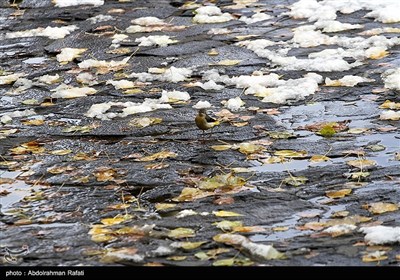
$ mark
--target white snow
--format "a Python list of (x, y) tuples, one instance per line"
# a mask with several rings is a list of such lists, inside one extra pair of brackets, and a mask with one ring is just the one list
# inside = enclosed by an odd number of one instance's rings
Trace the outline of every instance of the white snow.
[(374, 81), (374, 80), (358, 76), (350, 75), (346, 75), (340, 79), (336, 80), (332, 80), (328, 77), (326, 77), (325, 81), (325, 85), (328, 86), (339, 86), (352, 87), (362, 82), (370, 82)]
[(245, 104), (240, 97), (234, 97), (236, 98), (231, 98), (225, 102), (224, 103), (224, 107), (225, 107), (230, 110), (235, 112), (240, 110), (244, 108), (242, 106)]
[(340, 225), (336, 225), (329, 227), (322, 231), (331, 234), (337, 234), (339, 235), (348, 234), (354, 231), (357, 227), (358, 226), (347, 224), (342, 224)]
[(98, 91), (93, 88), (87, 87), (73, 87), (67, 86), (63, 84), (58, 87), (52, 90), (52, 91), (56, 91), (50, 96), (53, 98), (67, 98), (65, 99), (82, 97), (94, 94)]
[(202, 108), (206, 109), (211, 108), (211, 104), (207, 101), (198, 101), (194, 106), (193, 104), (192, 108), (197, 109), (204, 109)]
[(63, 48), (62, 50), (61, 48), (61, 53), (56, 56), (57, 60), (57, 61), (66, 63), (71, 61), (78, 57), (84, 52), (88, 49), (85, 48)]
[(197, 215), (198, 213), (195, 211), (191, 209), (187, 209), (180, 211), (175, 217), (179, 219), (182, 218), (189, 216)]
[(127, 57), (120, 61), (112, 61), (114, 60), (108, 61), (92, 59), (85, 60), (78, 64), (79, 68), (85, 69), (96, 68), (111, 68), (125, 65), (128, 61), (130, 58), (131, 57)]
[(59, 39), (63, 38), (67, 35), (68, 35), (75, 30), (79, 28), (78, 27), (74, 25), (68, 25), (70, 26), (56, 27), (51, 27), (49, 26), (45, 28), (41, 27), (34, 29), (22, 31), (18, 31), (9, 33), (6, 34), (6, 38), (13, 38), (30, 37), (34, 37), (38, 36), (43, 37), (47, 37), (50, 39)]
[(173, 40), (167, 35), (153, 35), (149, 36), (145, 36), (138, 38), (135, 39), (135, 42), (139, 42), (139, 46), (153, 46), (157, 45), (161, 47), (164, 47), (170, 45), (168, 44), (173, 44), (178, 42), (177, 40)]
[(163, 90), (161, 100), (164, 102), (169, 102), (182, 101), (186, 101), (190, 99), (190, 96), (188, 92), (176, 91), (177, 90), (171, 91), (167, 91)]
[(364, 238), (365, 242), (370, 245), (392, 244), (393, 243), (400, 242), (400, 227), (378, 226), (372, 226), (370, 227), (362, 227), (360, 230), (361, 232), (366, 234)]
[(204, 83), (200, 82), (197, 82), (193, 85), (200, 87), (205, 90), (221, 90), (225, 88), (223, 87), (225, 86), (216, 84), (213, 80), (211, 80)]
[(96, 24), (100, 22), (106, 21), (110, 21), (116, 19), (112, 16), (108, 15), (100, 15), (102, 14), (86, 19), (92, 23), (90, 24)]
[[(134, 77), (138, 79), (138, 80), (142, 82), (153, 81), (167, 81), (175, 83), (183, 81), (190, 77), (193, 71), (191, 69), (185, 68), (177, 68), (173, 66), (171, 67), (164, 70), (166, 71), (160, 71), (159, 70), (160, 74), (145, 73), (144, 72), (140, 73), (133, 73), (129, 75), (130, 78)], [(155, 73), (154, 68), (150, 68), (148, 71)]]
[(15, 74), (3, 75), (5, 76), (0, 76), (0, 85), (4, 85), (13, 83), (14, 82), (24, 75), (23, 73), (13, 73)]
[(386, 71), (382, 74), (382, 76), (384, 83), (385, 88), (396, 90), (400, 90), (400, 68), (396, 68), (398, 69), (390, 69)]
[(135, 87), (135, 83), (131, 81), (127, 80), (120, 80), (116, 81), (112, 80), (108, 80), (106, 83), (106, 84), (110, 84), (114, 86), (116, 90), (121, 89), (129, 89)]
[(238, 19), (241, 21), (245, 22), (247, 24), (251, 24), (256, 22), (268, 20), (272, 18), (274, 18), (273, 17), (267, 14), (263, 13), (254, 13), (250, 18), (245, 16), (242, 16)]
[(229, 21), (233, 19), (234, 19), (232, 15), (228, 13), (222, 13), (221, 9), (219, 7), (209, 5), (211, 6), (204, 6), (197, 9), (196, 9), (194, 13), (196, 14), (193, 18), (193, 22), (202, 24), (205, 23), (221, 23)]
[(386, 111), (382, 112), (379, 118), (381, 120), (400, 120), (400, 111), (388, 110), (384, 110)]
[(104, 0), (52, 0), (56, 7), (64, 7), (82, 5), (87, 5), (100, 6), (104, 4)]
[(149, 16), (147, 17), (143, 17), (137, 18), (131, 21), (133, 23), (142, 26), (155, 26), (166, 25), (169, 23), (163, 22), (165, 21), (156, 17)]
[(37, 113), (32, 109), (26, 109), (28, 110), (20, 111), (15, 111), (2, 114), (0, 118), (0, 122), (4, 124), (9, 123), (11, 122), (13, 118), (27, 117), (28, 116), (34, 115)]
[(39, 77), (38, 80), (39, 82), (47, 84), (53, 84), (59, 81), (60, 80), (60, 76), (57, 74), (55, 75), (44, 75)]

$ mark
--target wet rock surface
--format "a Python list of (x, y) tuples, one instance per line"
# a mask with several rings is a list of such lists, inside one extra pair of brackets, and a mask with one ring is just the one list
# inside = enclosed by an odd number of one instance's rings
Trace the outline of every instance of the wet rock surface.
[[(16, 6), (0, 0), (0, 78), (11, 73), (23, 73), (23, 77), (33, 81), (44, 75), (60, 75), (60, 82), (53, 84), (35, 83), (28, 89), (15, 93), (18, 83), (0, 84), (0, 117), (16, 111), (34, 110), (34, 114), (14, 117), (0, 125), (0, 220), (2, 265), (140, 265), (211, 266), (219, 260), (235, 259), (234, 265), (309, 266), (313, 265), (344, 266), (384, 265), (398, 266), (400, 251), (399, 243), (372, 246), (365, 243), (359, 228), (370, 225), (400, 226), (398, 209), (374, 213), (369, 205), (380, 202), (398, 206), (400, 201), (399, 120), (380, 120), (384, 100), (400, 101), (398, 90), (385, 89), (381, 75), (386, 69), (399, 67), (399, 45), (392, 46), (388, 55), (346, 71), (316, 72), (324, 78), (339, 79), (345, 75), (356, 75), (375, 79), (352, 87), (328, 87), (321, 83), (315, 94), (280, 104), (264, 102), (258, 97), (243, 93), (245, 89), (229, 85), (221, 90), (207, 90), (188, 84), (200, 81), (205, 71), (215, 68), (227, 76), (251, 75), (255, 71), (278, 74), (286, 80), (302, 78), (307, 71), (287, 70), (235, 43), (252, 38), (286, 42), (293, 38), (292, 28), (307, 24), (307, 20), (293, 19), (284, 14), (295, 1), (263, 1), (236, 9), (231, 1), (216, 1), (220, 8), (233, 14), (251, 16), (257, 8), (275, 17), (268, 20), (247, 24), (236, 19), (223, 23), (197, 24), (192, 22), (194, 7), (186, 7), (179, 1), (107, 1), (101, 6), (90, 5), (56, 8), (51, 1), (24, 1)], [(145, 98), (159, 99), (163, 90), (188, 91), (191, 100), (171, 103), (172, 109), (161, 109), (107, 120), (88, 117), (87, 112), (92, 105), (107, 102), (143, 102)], [(138, 85), (140, 91), (130, 94), (105, 83), (109, 80), (129, 79), (131, 73), (147, 72), (150, 67), (192, 68), (191, 77), (182, 82), (154, 81)], [(245, 102), (244, 108), (203, 135), (193, 122), (198, 110), (191, 107), (201, 100), (208, 100), (213, 106), (210, 110), (218, 115), (224, 107), (221, 102), (238, 96)], [(236, 245), (215, 241), (215, 235), (229, 232), (242, 235), (257, 244), (273, 245), (286, 258), (262, 259)], [(98, 93), (78, 98), (51, 98), (53, 91), (61, 82), (78, 87), (76, 76), (83, 72), (93, 73), (99, 83), (92, 85)], [(143, 33), (125, 33), (132, 19), (153, 15), (174, 25), (187, 26), (183, 30)], [(8, 33), (50, 26), (59, 27), (69, 25), (80, 27), (64, 38), (54, 39), (39, 37), (7, 38)], [(132, 57), (124, 67), (103, 72), (93, 69), (84, 72), (77, 64), (88, 59), (120, 61), (128, 56)], [(397, 25), (380, 23), (365, 17), (366, 10), (348, 14), (338, 14), (338, 21), (365, 25), (362, 30)], [(179, 42), (166, 46), (139, 46), (135, 39), (150, 35), (169, 35)], [(87, 49), (82, 55), (62, 65), (55, 58), (66, 47)], [(211, 189), (202, 188), (200, 183), (227, 173), (236, 181)], [(329, 137), (323, 136), (314, 124), (336, 122), (346, 126)], [(292, 47), (288, 54), (301, 58), (333, 46), (320, 45), (312, 48)], [(322, 232), (332, 225), (355, 225), (351, 232), (337, 236)], [(141, 128), (132, 124), (132, 120), (139, 118), (160, 118), (162, 122)], [(217, 228), (215, 223), (226, 220), (243, 222), (243, 226), (262, 228)], [(17, 253), (25, 244), (30, 248), (27, 254), (14, 256), (13, 263), (6, 261), (7, 249)], [(250, 143), (263, 146), (261, 151), (240, 150), (240, 143)], [(111, 15), (113, 19), (91, 24), (87, 19), (99, 15)], [(121, 33), (129, 35), (117, 46), (111, 46), (112, 36)], [(204, 243), (189, 249), (176, 246), (180, 241)], [(215, 65), (222, 60), (242, 60), (239, 65)], [(194, 232), (176, 236), (170, 232), (184, 227)], [(346, 30), (339, 35), (354, 37), (360, 30)], [(230, 34), (211, 34), (213, 28), (230, 30)], [(236, 216), (217, 215), (218, 211), (232, 211)], [(364, 257), (378, 251), (383, 253), (372, 260)], [(300, 153), (280, 156), (276, 153), (283, 150)], [(116, 106), (109, 110), (120, 114), (124, 108)], [(314, 160), (316, 155), (329, 157), (324, 161)], [(384, 33), (387, 38), (396, 37), (398, 33)], [(182, 195), (188, 188), (196, 193)], [(334, 194), (344, 189), (350, 190), (345, 194)], [(219, 151), (217, 145), (230, 146)], [(28, 120), (45, 120), (35, 124)], [(216, 56), (208, 54), (214, 48)], [(348, 161), (362, 161), (351, 165)]]

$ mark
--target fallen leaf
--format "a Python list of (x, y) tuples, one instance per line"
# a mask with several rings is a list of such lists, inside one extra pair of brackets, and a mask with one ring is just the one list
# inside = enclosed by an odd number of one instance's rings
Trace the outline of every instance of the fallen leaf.
[(352, 189), (342, 189), (340, 190), (326, 191), (325, 193), (327, 197), (334, 199), (337, 198), (341, 198), (345, 196), (350, 194), (352, 191)]
[(324, 155), (313, 155), (310, 159), (309, 161), (312, 162), (322, 162), (329, 161), (330, 159), (330, 158)]
[(103, 263), (115, 263), (123, 261), (127, 261), (135, 263), (139, 263), (144, 261), (144, 257), (141, 255), (137, 254), (138, 249), (133, 247), (127, 247), (123, 248), (111, 248), (107, 249), (106, 255), (105, 253), (100, 260)]
[(242, 221), (233, 221), (223, 220), (225, 221), (215, 222), (212, 224), (223, 231), (231, 231), (236, 227), (241, 227), (243, 225)]
[(193, 229), (187, 228), (175, 228), (177, 229), (170, 230), (168, 234), (168, 237), (176, 239), (187, 238), (192, 237), (196, 237), (195, 232)]
[(200, 241), (196, 242), (175, 242), (171, 244), (172, 247), (183, 248), (181, 249), (188, 250), (192, 250), (197, 248), (206, 243), (208, 242), (206, 241)]
[(117, 174), (115, 170), (111, 168), (105, 167), (101, 167), (97, 169), (93, 174), (99, 182), (105, 182), (116, 179), (113, 177)]
[(237, 187), (244, 186), (246, 182), (243, 178), (236, 176), (232, 173), (228, 173), (226, 174), (216, 175), (210, 178), (206, 178), (197, 183), (198, 188), (202, 190), (208, 190), (206, 191), (214, 190), (218, 188), (223, 188), (232, 189)]
[(156, 203), (155, 206), (156, 210), (159, 211), (165, 210), (169, 209), (174, 208), (178, 205), (170, 203)]
[(128, 125), (140, 128), (142, 128), (156, 124), (158, 124), (162, 122), (162, 119), (160, 118), (152, 118), (144, 117), (142, 118), (136, 118), (131, 120), (128, 124)]
[(64, 150), (54, 150), (50, 152), (50, 154), (55, 155), (66, 155), (71, 153), (72, 151), (73, 150), (66, 149)]
[(349, 165), (360, 169), (368, 168), (372, 167), (376, 165), (376, 161), (372, 160), (364, 159), (358, 159), (356, 160), (352, 160), (345, 162)]
[(283, 183), (297, 187), (302, 185), (306, 183), (308, 180), (309, 179), (303, 176), (297, 176), (299, 177), (293, 176), (289, 176), (291, 177), (287, 177), (282, 180)]
[(292, 133), (285, 131), (268, 131), (267, 134), (270, 137), (274, 139), (284, 139), (295, 138), (295, 135)]
[(234, 203), (234, 198), (229, 196), (230, 197), (221, 197), (214, 200), (213, 203), (217, 205), (228, 205)]
[(319, 130), (317, 134), (318, 134), (324, 137), (331, 137), (336, 134), (336, 132), (334, 128), (330, 125), (326, 125), (324, 126)]
[(22, 120), (21, 123), (25, 125), (32, 126), (39, 126), (44, 124), (44, 120), (40, 119), (33, 119), (31, 120)]
[(368, 205), (368, 211), (372, 213), (373, 214), (381, 214), (387, 212), (397, 211), (398, 209), (398, 205), (390, 203), (378, 202), (376, 203), (372, 203)]
[(265, 150), (265, 147), (251, 143), (242, 143), (238, 145), (238, 148), (239, 152), (240, 152), (247, 155), (255, 153), (263, 152), (261, 151)]
[(400, 109), (400, 102), (393, 102), (389, 100), (386, 100), (384, 103), (379, 106), (379, 108), (383, 109), (387, 109), (398, 110)]
[(105, 218), (101, 220), (101, 223), (108, 226), (113, 225), (119, 224), (125, 221), (131, 220), (133, 217), (134, 216), (127, 214), (129, 215), (118, 215), (114, 217), (110, 218)]
[(210, 147), (212, 148), (212, 149), (216, 151), (222, 151), (227, 150), (233, 147), (231, 146), (233, 145), (214, 145)]
[(233, 265), (235, 261), (235, 259), (234, 258), (230, 258), (228, 259), (224, 259), (218, 260), (214, 262), (213, 261), (213, 266), (233, 266)]
[(302, 151), (286, 150), (279, 150), (274, 153), (276, 155), (274, 156), (279, 156), (287, 158), (303, 158), (307, 156), (307, 152), (306, 151)]
[(331, 218), (343, 218), (348, 216), (349, 212), (350, 211), (336, 211), (338, 212), (334, 212), (331, 216)]
[(150, 170), (156, 170), (163, 169), (169, 167), (169, 164), (163, 163), (156, 163), (152, 164), (149, 164), (145, 165), (145, 169)]
[(215, 216), (220, 217), (231, 217), (242, 216), (244, 215), (234, 212), (221, 210), (219, 211), (214, 211), (212, 212)]
[(188, 256), (170, 256), (166, 258), (167, 260), (178, 261), (182, 261), (188, 258), (186, 257)]
[(177, 154), (173, 152), (169, 151), (162, 151), (151, 155), (140, 158), (134, 159), (137, 161), (151, 161), (159, 159), (173, 158), (177, 157)]

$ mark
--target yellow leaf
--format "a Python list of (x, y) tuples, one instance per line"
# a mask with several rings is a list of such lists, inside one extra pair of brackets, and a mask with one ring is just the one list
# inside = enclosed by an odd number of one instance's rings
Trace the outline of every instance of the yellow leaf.
[(215, 56), (219, 54), (217, 50), (215, 49), (211, 49), (207, 54), (210, 56)]
[(283, 179), (283, 183), (297, 187), (302, 185), (306, 183), (308, 180), (309, 179), (303, 176), (297, 176), (299, 177), (294, 176), (290, 176)]
[(348, 177), (354, 180), (361, 180), (367, 178), (369, 175), (370, 177), (370, 172), (352, 172), (354, 173), (350, 173), (346, 174), (348, 173), (344, 174), (350, 176)]
[(126, 94), (138, 94), (143, 92), (143, 90), (138, 88), (133, 88), (135, 89), (129, 89), (124, 91), (123, 93)]
[(229, 217), (242, 216), (244, 215), (234, 212), (221, 210), (219, 211), (214, 211), (212, 212), (215, 216), (220, 217)]
[(122, 215), (118, 215), (112, 218), (105, 218), (101, 220), (101, 223), (108, 226), (111, 225), (119, 224), (125, 221), (127, 221), (133, 218), (133, 216), (131, 215), (126, 215), (120, 216)]
[(376, 51), (370, 52), (368, 54), (368, 58), (373, 59), (375, 60), (380, 59), (387, 56), (389, 53), (389, 52), (385, 50), (381, 50), (379, 47)]
[(349, 211), (336, 211), (338, 212), (334, 212), (331, 216), (331, 218), (340, 218), (347, 217), (349, 213)]
[(209, 64), (212, 66), (233, 66), (238, 64), (243, 60), (232, 60), (226, 59), (228, 60), (223, 60), (218, 62), (214, 64)]
[(116, 204), (108, 206), (107, 205), (107, 209), (118, 210), (126, 209), (130, 207), (130, 204), (122, 203), (118, 203), (120, 204)]
[(234, 258), (230, 258), (228, 259), (224, 259), (218, 260), (213, 263), (213, 266), (232, 266), (234, 264), (235, 260)]
[(242, 143), (238, 145), (239, 149), (238, 148), (239, 152), (240, 152), (247, 155), (254, 153), (258, 153), (266, 149), (265, 148), (265, 147), (251, 143)]
[(398, 209), (398, 205), (390, 203), (378, 202), (376, 203), (372, 203), (368, 205), (368, 211), (374, 214), (381, 214), (387, 212), (397, 211)]
[(231, 125), (237, 127), (241, 127), (245, 126), (249, 124), (248, 122), (231, 122)]
[(181, 248), (185, 250), (192, 250), (197, 248), (206, 243), (208, 241), (200, 241), (196, 242), (176, 242), (176, 245), (180, 248)]
[(155, 206), (156, 210), (159, 211), (160, 211), (176, 207), (177, 206), (176, 204), (168, 203), (156, 203)]
[(326, 125), (322, 127), (318, 132), (318, 134), (319, 134), (324, 137), (332, 137), (336, 132), (336, 130), (330, 125)]
[(50, 154), (55, 155), (66, 155), (71, 153), (73, 151), (68, 149), (67, 149), (65, 150), (54, 150), (50, 152)]
[(379, 106), (379, 108), (383, 109), (387, 109), (398, 110), (400, 109), (400, 102), (396, 103), (397, 102), (393, 102), (389, 100), (386, 100), (384, 103)]
[(286, 231), (290, 228), (289, 227), (283, 226), (281, 227), (275, 227), (271, 229), (274, 231)]
[(117, 237), (114, 236), (109, 234), (101, 234), (97, 235), (92, 235), (91, 240), (98, 243), (105, 242), (111, 242), (117, 240)]
[(228, 174), (216, 175), (210, 178), (206, 178), (200, 181), (198, 184), (199, 189), (204, 190), (214, 190), (218, 188), (227, 188), (231, 189), (236, 187), (245, 185), (246, 181), (243, 178), (233, 175), (233, 173), (226, 173)]
[(345, 162), (349, 165), (360, 169), (368, 168), (373, 166), (376, 165), (376, 161), (372, 160), (364, 159), (358, 159), (356, 160), (352, 160)]
[(326, 196), (333, 199), (337, 198), (341, 198), (345, 196), (350, 194), (352, 191), (352, 189), (340, 189), (342, 190), (334, 191), (327, 191), (325, 192)]
[(313, 155), (310, 159), (309, 161), (312, 162), (322, 162), (329, 161), (330, 159), (330, 158), (324, 155)]
[(231, 231), (236, 227), (240, 227), (244, 224), (240, 221), (233, 221), (223, 220), (225, 221), (216, 222), (212, 224), (216, 226), (216, 227), (224, 231)]
[(167, 151), (162, 151), (151, 155), (136, 159), (134, 160), (139, 161), (152, 161), (158, 159), (174, 158), (177, 157), (177, 154), (173, 152)]
[(40, 119), (33, 119), (31, 120), (25, 120), (21, 121), (24, 125), (35, 126), (39, 126), (44, 124), (44, 120)]
[(307, 152), (306, 151), (302, 151), (286, 150), (280, 150), (273, 153), (277, 156), (279, 156), (289, 158), (303, 158), (307, 156)]
[(179, 196), (172, 199), (174, 201), (180, 202), (187, 201), (193, 201), (200, 198), (206, 197), (212, 195), (212, 193), (203, 191), (196, 188), (191, 188), (187, 187), (182, 190), (180, 195)]
[(93, 225), (89, 232), (90, 235), (97, 235), (104, 234), (108, 234), (112, 233), (112, 230), (108, 228), (105, 228), (105, 225)]
[(231, 145), (215, 145), (211, 146), (212, 149), (216, 151), (222, 151), (230, 149), (233, 146)]
[(176, 239), (186, 238), (191, 237), (196, 237), (195, 232), (193, 229), (187, 228), (175, 228), (177, 229), (170, 230), (169, 234), (168, 232), (168, 237)]

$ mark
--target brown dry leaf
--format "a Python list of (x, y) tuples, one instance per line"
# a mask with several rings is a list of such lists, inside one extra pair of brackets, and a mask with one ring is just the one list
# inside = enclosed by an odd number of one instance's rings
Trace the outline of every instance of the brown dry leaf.
[(303, 158), (307, 156), (307, 152), (306, 151), (302, 151), (286, 150), (279, 150), (274, 153), (276, 157), (277, 156), (288, 158)]
[(15, 180), (16, 179), (8, 178), (1, 178), (0, 176), (0, 185), (5, 184), (12, 184)]
[(301, 226), (295, 227), (299, 230), (311, 230), (318, 231), (323, 229), (328, 225), (324, 222), (309, 222)]
[(352, 191), (352, 189), (343, 189), (339, 190), (327, 191), (325, 193), (327, 197), (331, 198), (332, 199), (338, 198), (342, 198), (347, 195), (349, 195)]
[(335, 132), (339, 132), (344, 131), (348, 129), (348, 125), (350, 122), (350, 120), (343, 120), (345, 121), (333, 122), (320, 122), (304, 126), (305, 127), (298, 127), (298, 129), (303, 129), (315, 132), (317, 132), (324, 128), (325, 127), (332, 127)]
[(397, 211), (398, 209), (398, 205), (396, 204), (380, 202), (376, 202), (378, 203), (372, 203), (368, 205), (368, 211), (372, 213), (373, 214), (381, 214), (387, 212)]
[(322, 162), (329, 161), (330, 159), (330, 158), (324, 155), (313, 155), (310, 159), (309, 161), (312, 162)]
[(168, 234), (169, 239), (170, 238), (179, 239), (184, 238), (195, 237), (196, 235), (194, 230), (189, 228), (175, 228), (177, 229), (170, 230)]
[(178, 157), (177, 156), (177, 154), (173, 152), (169, 151), (162, 151), (151, 155), (134, 159), (137, 161), (151, 161), (159, 159), (174, 158)]
[(266, 231), (266, 229), (260, 226), (235, 226), (237, 227), (233, 227), (233, 232), (247, 233), (251, 233), (262, 232)]
[(30, 219), (26, 218), (24, 219), (20, 219), (14, 222), (13, 224), (17, 226), (26, 225), (32, 224), (34, 222)]
[(219, 211), (214, 211), (211, 213), (218, 217), (233, 217), (242, 216), (244, 215), (234, 212), (221, 210)]
[(77, 169), (74, 167), (69, 165), (67, 166), (56, 166), (48, 168), (47, 171), (52, 174), (59, 174), (63, 173), (67, 171), (71, 171)]
[(50, 154), (55, 155), (66, 155), (71, 153), (72, 151), (73, 150), (66, 149), (64, 150), (54, 150), (50, 152)]
[(11, 153), (11, 154), (16, 155), (28, 154), (29, 153), (36, 154), (40, 154), (46, 151), (42, 144), (36, 141), (32, 141), (21, 144), (20, 146), (10, 149)]
[(106, 182), (112, 180), (116, 179), (115, 178), (114, 176), (118, 174), (117, 173), (114, 169), (106, 167), (101, 167), (97, 169), (93, 174), (96, 178), (97, 181), (102, 182)]
[(33, 119), (31, 120), (21, 120), (21, 123), (25, 125), (32, 126), (39, 126), (44, 124), (44, 120), (40, 119)]
[(0, 190), (0, 196), (6, 196), (12, 192), (5, 190)]
[(234, 201), (235, 201), (233, 197), (227, 196), (229, 197), (221, 197), (214, 200), (213, 203), (217, 205), (228, 205), (234, 203)]
[(385, 251), (376, 251), (372, 253), (369, 253), (363, 256), (362, 259), (363, 262), (371, 262), (384, 260), (388, 259), (388, 256), (387, 256)]
[(221, 122), (228, 121), (230, 121), (234, 119), (239, 117), (239, 115), (238, 114), (234, 114), (230, 112), (230, 111), (226, 109), (222, 109), (222, 110), (216, 113), (215, 114)]
[(372, 160), (364, 159), (358, 159), (356, 160), (352, 160), (345, 162), (349, 165), (360, 169), (368, 168), (372, 167), (376, 165), (376, 161)]

